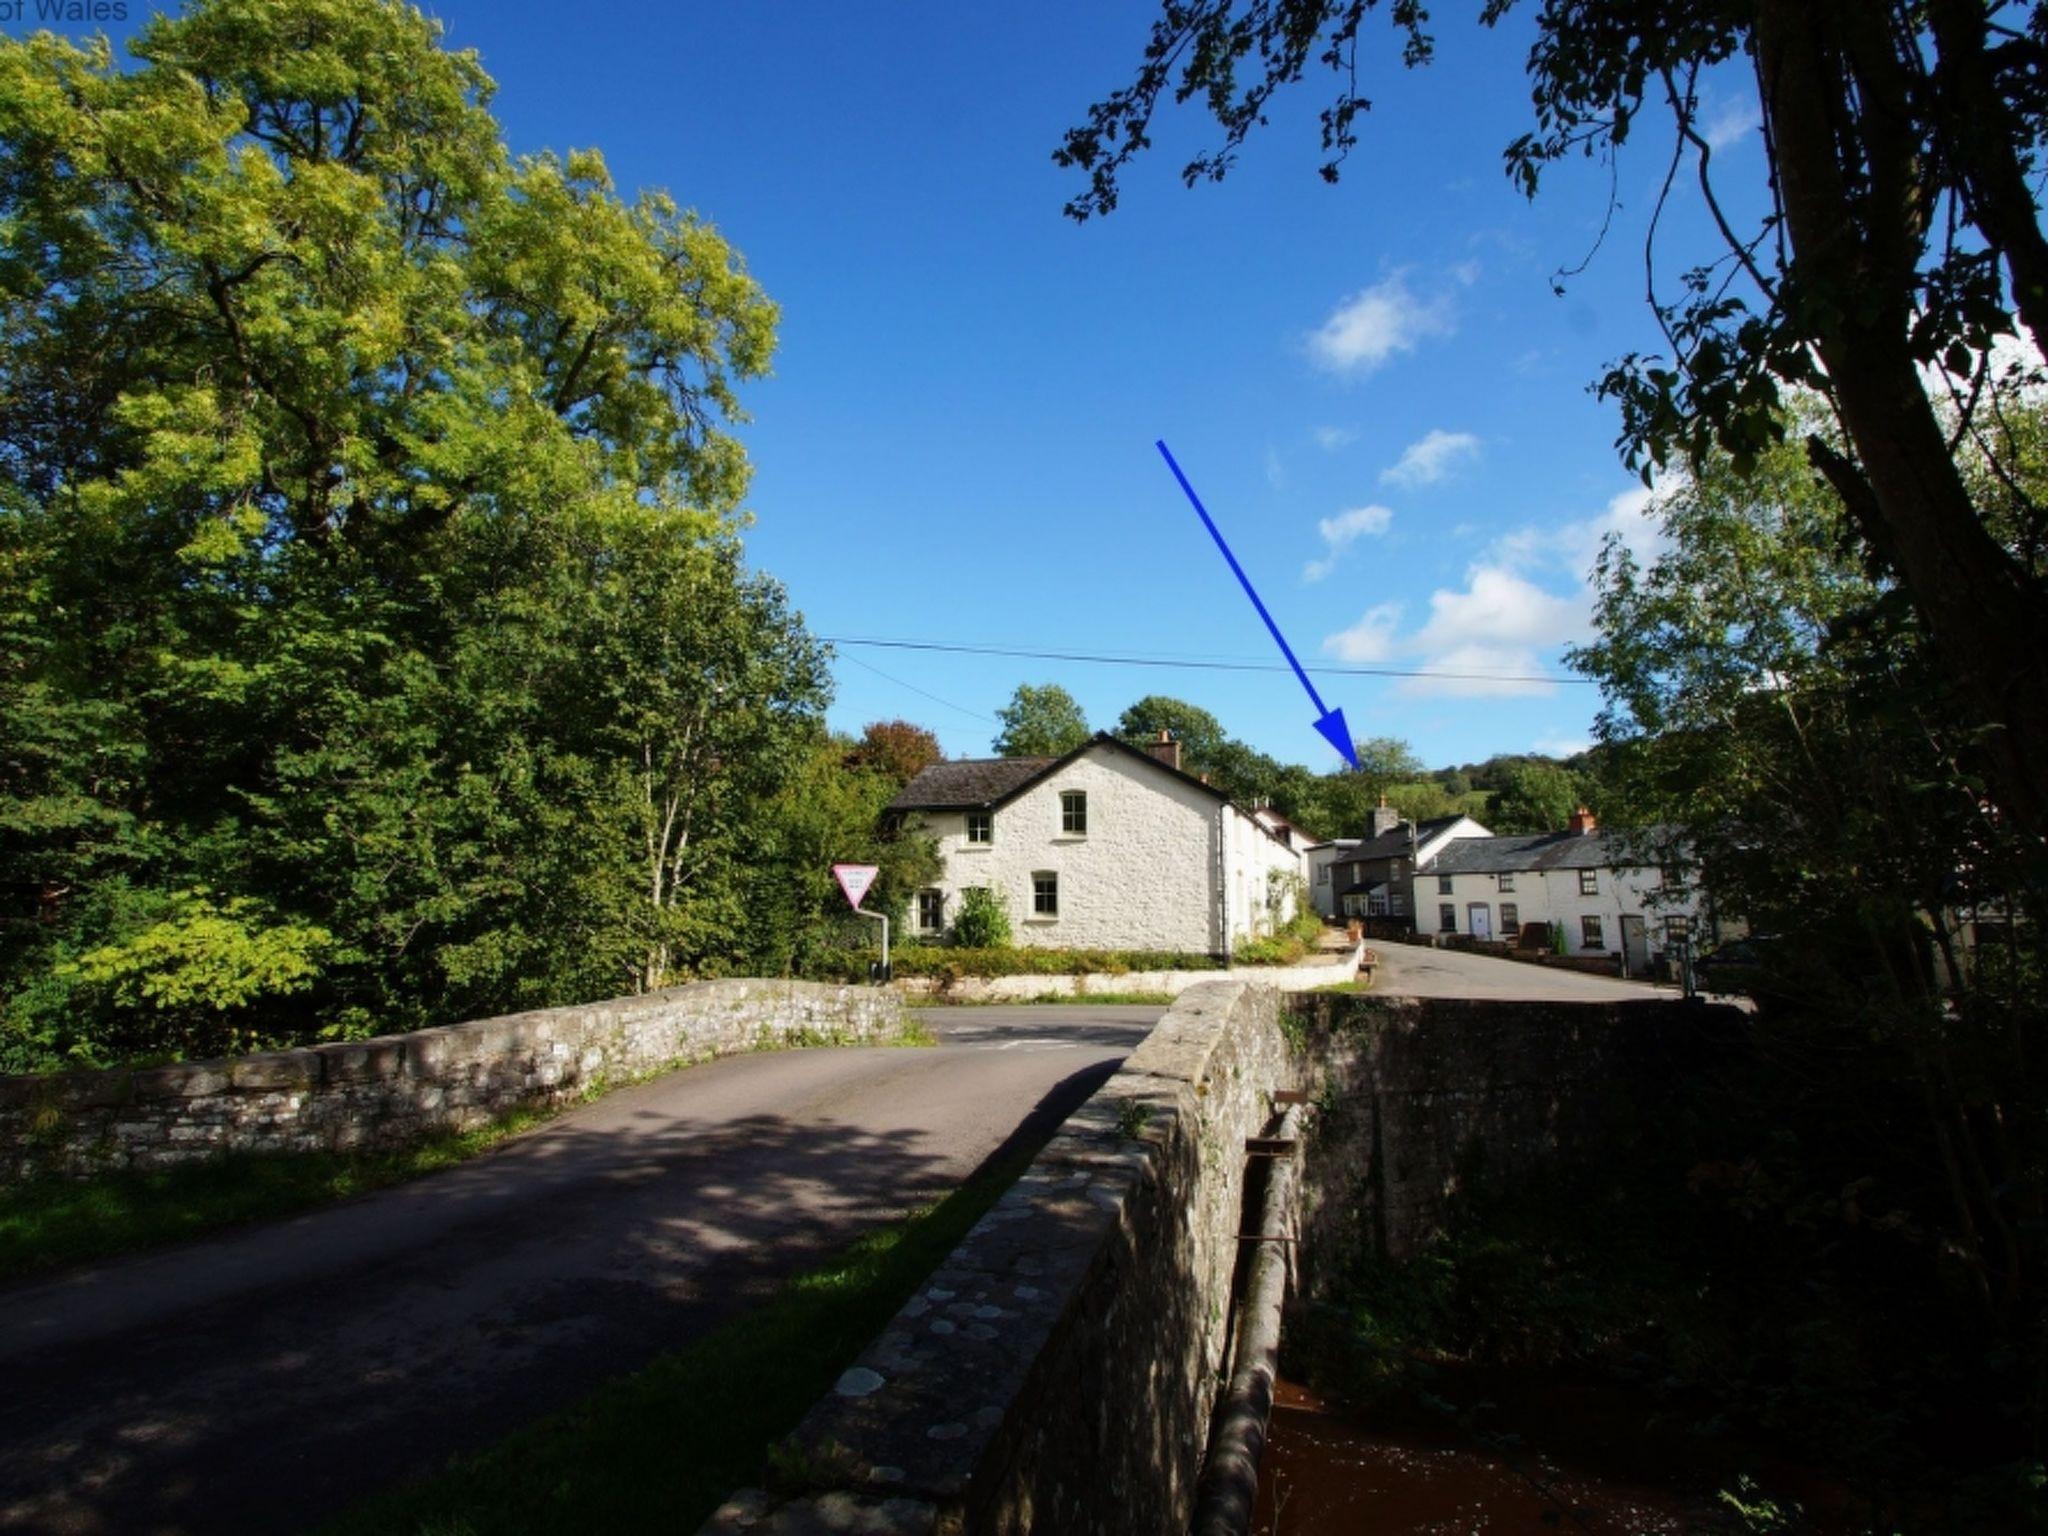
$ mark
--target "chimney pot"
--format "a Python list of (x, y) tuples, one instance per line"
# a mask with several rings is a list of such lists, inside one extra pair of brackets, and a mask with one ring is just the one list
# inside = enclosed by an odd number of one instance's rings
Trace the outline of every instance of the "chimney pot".
[(1178, 772), (1182, 767), (1181, 745), (1166, 728), (1160, 728), (1154, 740), (1146, 745), (1145, 750), (1157, 760)]
[(1581, 805), (1576, 808), (1569, 822), (1570, 831), (1575, 835), (1589, 835), (1597, 829), (1597, 819), (1587, 806)]

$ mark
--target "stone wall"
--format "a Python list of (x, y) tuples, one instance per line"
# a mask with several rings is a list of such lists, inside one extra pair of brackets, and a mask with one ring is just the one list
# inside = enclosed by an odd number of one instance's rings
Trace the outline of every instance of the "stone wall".
[(901, 1036), (904, 1018), (901, 998), (885, 990), (780, 981), (732, 980), (694, 983), (642, 996), (472, 1021), (402, 1035), (205, 1062), (0, 1079), (0, 1178), (189, 1162), (225, 1151), (331, 1150), (404, 1144), (437, 1131), (474, 1127), (515, 1108), (559, 1104), (604, 1081), (627, 1079), (681, 1064), (768, 1046), (819, 1043), (876, 1043)]
[(1321, 993), (1294, 998), (1315, 1067), (1318, 1114), (1306, 1168), (1303, 1257), (1311, 1290), (1330, 1266), (1363, 1249), (1398, 1258), (1414, 1253), (1440, 1227), (1451, 1199), (1476, 1171), (1513, 1178), (1560, 1158), (1619, 1155), (1635, 1127), (1666, 1113), (1697, 1075), (1735, 1047), (1741, 1015), (1734, 1010), (1661, 999), (1600, 1003), (1391, 998)]
[(1274, 990), (1225, 979), (1189, 989), (1112, 1079), (1076, 1115), (799, 1427), (783, 1467), (810, 1487), (781, 1499), (753, 1489), (735, 1496), (704, 1527), (705, 1536), (769, 1536), (821, 1530), (902, 1533), (1116, 1533), (1120, 1536), (1180, 1536), (1188, 1520), (1223, 1353), (1244, 1196), (1245, 1141), (1267, 1127), (1275, 1090), (1296, 1086), (1301, 1067), (1280, 1024), (1282, 996)]
[(1342, 951), (1319, 951), (1293, 966), (1237, 966), (1224, 969), (1135, 971), (1078, 975), (1029, 974), (994, 977), (964, 977), (948, 981), (924, 977), (901, 978), (891, 984), (906, 995), (946, 1003), (972, 1003), (1068, 994), (1083, 1000), (1090, 994), (1164, 993), (1176, 997), (1193, 987), (1228, 979), (1283, 992), (1306, 991), (1352, 979), (1367, 956), (1363, 943)]

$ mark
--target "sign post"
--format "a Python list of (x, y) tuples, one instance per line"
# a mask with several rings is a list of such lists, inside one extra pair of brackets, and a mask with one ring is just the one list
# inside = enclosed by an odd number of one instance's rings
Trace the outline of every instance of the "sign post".
[(879, 873), (879, 866), (835, 863), (832, 871), (855, 914), (861, 917), (878, 921), (881, 925), (881, 961), (876, 979), (884, 983), (891, 979), (889, 952), (889, 922), (886, 914), (865, 912), (860, 904)]

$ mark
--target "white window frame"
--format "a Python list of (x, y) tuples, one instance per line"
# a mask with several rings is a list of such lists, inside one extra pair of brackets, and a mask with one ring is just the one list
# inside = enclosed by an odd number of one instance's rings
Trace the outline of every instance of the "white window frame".
[(1598, 870), (1588, 868), (1579, 870), (1579, 894), (1583, 896), (1594, 896), (1599, 895)]
[[(994, 815), (993, 811), (967, 811), (965, 815), (964, 843), (970, 847), (984, 847), (992, 845)], [(981, 823), (984, 835), (977, 839), (975, 832), (977, 822)]]
[(1503, 894), (1513, 893), (1515, 889), (1513, 872), (1502, 871), (1497, 876), (1497, 890)]

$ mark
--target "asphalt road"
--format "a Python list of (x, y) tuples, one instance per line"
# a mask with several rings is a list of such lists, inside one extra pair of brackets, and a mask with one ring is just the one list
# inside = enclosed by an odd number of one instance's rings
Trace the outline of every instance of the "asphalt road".
[(1162, 1009), (1021, 1007), (926, 1010), (938, 1048), (797, 1051), (730, 1058), (606, 1096), (461, 1167), (345, 1205), (0, 1292), (0, 1530), (64, 1534), (298, 1531), (364, 1494), (495, 1439), (707, 1330), (865, 1230), (940, 1196), (1024, 1128), (1061, 1120), (1112, 1071)]
[(1391, 941), (1376, 941), (1369, 944), (1380, 960), (1373, 988), (1374, 993), (1401, 996), (1576, 1001), (1608, 1001), (1678, 996), (1678, 989), (1459, 951), (1409, 945)]

